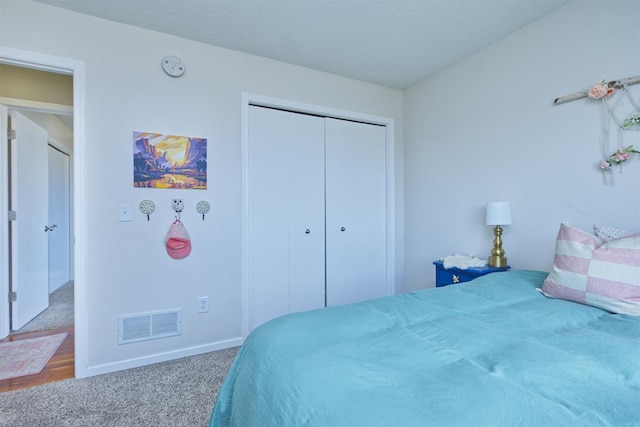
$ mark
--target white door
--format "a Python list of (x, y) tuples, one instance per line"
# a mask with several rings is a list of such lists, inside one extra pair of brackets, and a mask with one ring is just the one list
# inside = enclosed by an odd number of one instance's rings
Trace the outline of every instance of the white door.
[(46, 131), (18, 112), (10, 111), (9, 127), (16, 133), (9, 143), (10, 157), (10, 210), (17, 212), (16, 220), (10, 222), (11, 291), (16, 293), (17, 297), (11, 304), (11, 329), (18, 330), (48, 306), (48, 233), (44, 230), (48, 223), (48, 136)]
[(48, 144), (48, 192), (49, 198), (48, 205), (48, 223), (53, 229), (48, 233), (48, 251), (49, 293), (51, 293), (70, 280), (70, 261), (71, 257), (70, 246), (70, 159), (69, 155)]
[(247, 224), (248, 299), (249, 331), (272, 318), (289, 313), (323, 307), (325, 303), (324, 284), (324, 118), (254, 106), (250, 106), (248, 115)]
[(326, 262), (327, 306), (350, 303), (387, 295), (386, 234), (386, 128), (382, 126), (326, 118)]

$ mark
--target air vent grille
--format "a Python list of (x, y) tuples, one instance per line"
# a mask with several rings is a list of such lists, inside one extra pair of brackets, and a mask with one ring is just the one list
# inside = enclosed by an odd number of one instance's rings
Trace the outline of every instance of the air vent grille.
[(167, 337), (181, 334), (181, 309), (170, 310), (119, 316), (118, 343), (123, 344)]
[(178, 328), (178, 312), (167, 312), (163, 313), (157, 314), (151, 316), (152, 322), (152, 335), (160, 335), (164, 336), (169, 335), (174, 335), (179, 333)]
[(122, 325), (121, 329), (122, 333), (122, 341), (133, 341), (148, 338), (150, 335), (151, 328), (149, 316), (138, 316), (134, 317), (127, 317), (122, 319)]

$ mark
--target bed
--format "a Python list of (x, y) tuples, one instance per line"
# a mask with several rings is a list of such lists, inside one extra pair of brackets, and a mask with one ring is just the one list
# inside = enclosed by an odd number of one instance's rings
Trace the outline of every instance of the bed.
[(270, 321), (255, 329), (244, 342), (219, 393), (210, 421), (211, 426), (600, 426), (640, 426), (640, 317), (629, 314), (615, 314), (597, 307), (560, 298), (550, 298), (539, 291), (551, 276), (547, 271), (516, 270), (492, 274), (464, 283), (346, 305), (287, 315)]

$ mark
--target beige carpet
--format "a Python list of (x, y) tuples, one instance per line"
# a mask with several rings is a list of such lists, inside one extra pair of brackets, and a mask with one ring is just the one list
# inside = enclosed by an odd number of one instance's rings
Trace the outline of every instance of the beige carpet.
[(108, 427), (207, 427), (218, 391), (239, 348), (232, 348), (171, 361), (87, 378), (56, 381), (39, 386), (0, 393), (0, 427), (87, 427), (91, 426)]
[(67, 336), (65, 333), (48, 336), (0, 343), (0, 380), (36, 374), (40, 372), (51, 358)]

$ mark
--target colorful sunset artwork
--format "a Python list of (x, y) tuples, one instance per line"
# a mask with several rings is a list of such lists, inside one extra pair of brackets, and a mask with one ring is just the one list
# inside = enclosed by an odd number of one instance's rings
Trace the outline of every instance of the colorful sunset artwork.
[(172, 135), (166, 135), (148, 132), (141, 132), (133, 131), (133, 149), (134, 187), (142, 188), (207, 189), (207, 139), (201, 138)]

